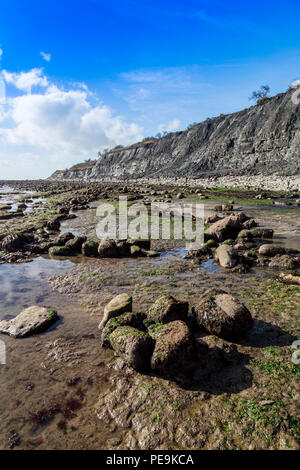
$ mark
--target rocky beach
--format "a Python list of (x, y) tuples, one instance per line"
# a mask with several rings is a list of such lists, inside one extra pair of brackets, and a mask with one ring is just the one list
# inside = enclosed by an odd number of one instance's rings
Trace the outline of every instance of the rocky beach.
[(238, 456), (260, 458), (268, 450), (285, 458), (300, 448), (300, 130), (299, 24), (300, 2), (260, 2), (185, 0), (45, 1), (1, 2), (0, 24), (0, 452), (26, 462), (53, 456), (57, 465), (62, 455), (87, 465), (89, 454), (103, 467), (118, 465), (141, 469), (151, 465), (203, 465), (204, 454), (214, 461)]
[[(263, 187), (258, 175), (253, 186), (248, 178), (208, 181), (134, 181), (120, 182), (60, 180), (10, 181), (0, 183), (0, 303), (0, 332), (6, 347), (6, 364), (1, 365), (0, 383), (2, 388), (0, 437), (1, 448), (36, 449), (299, 449), (299, 366), (292, 359), (299, 336), (300, 262), (300, 196), (297, 177), (280, 178), (282, 186), (273, 189), (270, 177)], [(204, 246), (197, 251), (187, 251), (184, 240), (98, 240), (96, 233), (97, 218), (96, 209), (100, 203), (109, 202), (117, 207), (119, 195), (127, 196), (129, 203), (203, 203), (205, 219)]]

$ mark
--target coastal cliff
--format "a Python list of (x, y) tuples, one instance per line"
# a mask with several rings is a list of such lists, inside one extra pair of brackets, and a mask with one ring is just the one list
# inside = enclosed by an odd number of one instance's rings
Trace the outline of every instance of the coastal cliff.
[(159, 139), (149, 139), (126, 148), (117, 148), (106, 153), (94, 163), (78, 165), (68, 170), (54, 172), (50, 179), (87, 179), (95, 180), (105, 178), (147, 178), (170, 177), (178, 176), (192, 178), (201, 178), (209, 176), (244, 175), (255, 175), (259, 174), (268, 175), (276, 174), (284, 176), (300, 174), (300, 106), (293, 103), (292, 96), (295, 90), (291, 89), (286, 92), (264, 100), (256, 105), (236, 113), (210, 118), (183, 131), (169, 134)]

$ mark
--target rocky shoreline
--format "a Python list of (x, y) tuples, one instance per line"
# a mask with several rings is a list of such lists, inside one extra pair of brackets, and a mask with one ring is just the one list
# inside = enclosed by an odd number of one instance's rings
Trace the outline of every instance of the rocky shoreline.
[[(299, 367), (291, 361), (293, 341), (299, 336), (300, 275), (299, 238), (299, 191), (291, 188), (287, 191), (200, 186), (191, 187), (180, 181), (175, 185), (62, 181), (10, 182), (15, 198), (11, 210), (4, 206), (0, 211), (4, 217), (0, 221), (1, 267), (14, 267), (25, 261), (35, 270), (35, 261), (44, 258), (50, 263), (72, 260), (72, 266), (48, 277), (49, 291), (46, 296), (39, 292), (33, 306), (20, 304), (20, 316), (9, 316), (0, 321), (1, 337), (7, 346), (8, 361), (0, 376), (0, 382), (5, 391), (1, 405), (0, 448), (45, 449), (70, 449), (79, 448), (128, 450), (139, 449), (298, 449), (300, 444), (300, 424), (297, 414), (300, 399), (298, 388)], [(116, 203), (120, 194), (127, 196), (129, 201), (203, 202), (205, 209), (205, 245), (199, 250), (186, 252), (183, 240), (130, 240), (101, 242), (95, 239), (96, 208), (100, 201)], [(277, 238), (281, 229), (286, 238)], [(0, 191), (2, 200), (10, 198)]]
[(128, 179), (124, 178), (104, 177), (99, 179), (91, 178), (87, 178), (84, 173), (80, 174), (69, 171), (63, 174), (48, 178), (52, 181), (71, 181), (75, 182), (81, 179), (85, 181), (109, 183), (126, 183), (130, 184), (134, 181), (139, 184), (148, 184), (166, 186), (164, 185), (195, 188), (196, 187), (208, 188), (232, 188), (277, 191), (299, 191), (300, 185), (300, 176), (296, 176), (264, 175), (249, 175), (229, 176), (198, 178), (186, 178), (178, 177), (168, 178), (163, 177), (157, 178), (140, 178), (136, 180), (133, 178)]

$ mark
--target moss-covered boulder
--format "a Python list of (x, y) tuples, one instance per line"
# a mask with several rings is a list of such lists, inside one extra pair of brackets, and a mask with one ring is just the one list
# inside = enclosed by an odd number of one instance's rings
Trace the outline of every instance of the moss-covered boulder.
[(68, 241), (74, 238), (74, 235), (70, 232), (66, 232), (59, 235), (59, 236), (54, 239), (54, 244), (57, 246), (65, 246)]
[(99, 326), (99, 329), (102, 329), (106, 324), (110, 318), (116, 317), (126, 312), (132, 312), (132, 298), (128, 293), (124, 293), (115, 297), (105, 306), (104, 311), (104, 315), (102, 320)]
[(188, 302), (179, 301), (171, 296), (164, 295), (159, 297), (150, 308), (147, 315), (147, 320), (149, 324), (154, 323), (166, 323), (178, 320), (186, 321), (188, 312)]
[(49, 248), (49, 255), (52, 256), (69, 256), (72, 254), (70, 248), (66, 246), (53, 246)]
[(99, 244), (98, 249), (98, 253), (100, 258), (115, 258), (119, 257), (119, 253), (118, 248), (115, 241), (107, 238), (108, 239), (103, 239)]
[(151, 246), (151, 242), (150, 239), (128, 239), (127, 241), (130, 245), (134, 245), (139, 247), (145, 250), (150, 250)]
[(98, 251), (99, 241), (93, 240), (89, 240), (85, 242), (82, 245), (81, 251), (84, 256), (91, 257), (98, 257)]
[(118, 240), (116, 243), (120, 257), (129, 257), (130, 255), (130, 250), (131, 244), (126, 240)]
[(60, 228), (61, 220), (61, 216), (56, 216), (48, 220), (44, 223), (44, 226), (47, 230), (52, 231), (58, 231)]
[(130, 248), (130, 252), (131, 256), (138, 257), (144, 256), (143, 250), (138, 246), (136, 245), (131, 245)]
[(155, 372), (165, 376), (172, 376), (189, 370), (194, 368), (198, 361), (198, 353), (195, 341), (187, 326), (183, 321), (178, 320), (165, 324), (154, 324), (149, 327), (149, 334), (155, 341), (155, 346), (151, 361), (151, 367)]
[(247, 229), (243, 229), (239, 232), (238, 236), (238, 240), (236, 241), (250, 241), (254, 238), (252, 233), (251, 230)]
[(76, 254), (81, 252), (82, 247), (83, 243), (85, 243), (87, 238), (84, 236), (76, 236), (68, 241), (65, 246), (69, 249), (72, 254)]
[(299, 268), (300, 264), (299, 259), (293, 257), (286, 254), (287, 255), (278, 255), (274, 256), (269, 264), (269, 267), (274, 269), (287, 270), (294, 270)]
[(58, 316), (56, 310), (37, 306), (32, 306), (25, 309), (18, 315), (14, 318), (10, 320), (6, 320), (0, 321), (0, 333), (4, 333), (16, 338), (25, 337), (36, 334), (40, 333), (47, 330), (50, 326), (58, 320)]
[(250, 229), (256, 227), (257, 227), (257, 222), (252, 218), (251, 218), (247, 220), (242, 224), (244, 226), (242, 227), (246, 229)]
[(221, 290), (212, 289), (207, 291), (194, 306), (195, 313), (197, 322), (200, 327), (217, 336), (227, 340), (233, 340), (239, 338), (250, 330), (253, 325), (253, 320), (250, 312), (245, 305), (240, 302), (238, 298), (227, 293)]
[(0, 244), (1, 249), (8, 252), (14, 252), (24, 248), (24, 246), (28, 241), (32, 241), (32, 235), (30, 238), (29, 236), (22, 233), (14, 233), (16, 234), (11, 234), (4, 237)]
[(120, 326), (130, 326), (139, 330), (146, 330), (144, 322), (146, 318), (146, 314), (138, 312), (128, 312), (117, 317), (112, 318), (107, 322), (102, 331), (101, 338), (101, 345), (106, 348), (111, 347), (109, 337), (114, 330)]
[(154, 347), (154, 341), (148, 334), (139, 330), (129, 326), (121, 326), (117, 328), (110, 334), (109, 339), (111, 345), (117, 355), (121, 356), (125, 363), (129, 366), (140, 372), (149, 370), (150, 366), (151, 358)]
[(251, 234), (253, 238), (266, 239), (272, 239), (273, 237), (274, 231), (271, 229), (265, 228), (261, 228), (257, 227), (250, 230)]

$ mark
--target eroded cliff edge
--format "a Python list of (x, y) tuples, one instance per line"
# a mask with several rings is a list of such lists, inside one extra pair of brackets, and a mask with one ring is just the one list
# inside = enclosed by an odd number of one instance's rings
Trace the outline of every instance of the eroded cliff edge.
[(54, 179), (100, 179), (109, 177), (114, 178), (137, 178), (146, 177), (153, 178), (162, 177), (183, 176), (195, 178), (210, 176), (222, 176), (232, 174), (244, 174), (253, 175), (260, 174), (269, 175), (277, 173), (284, 176), (300, 174), (300, 105), (295, 105), (292, 100), (292, 95), (295, 90), (291, 89), (287, 92), (277, 95), (249, 108), (242, 111), (209, 119), (201, 123), (195, 125), (184, 131), (169, 134), (159, 139), (151, 139), (145, 142), (138, 143), (126, 148), (116, 149), (102, 155), (96, 163), (89, 166), (56, 172), (50, 177)]

